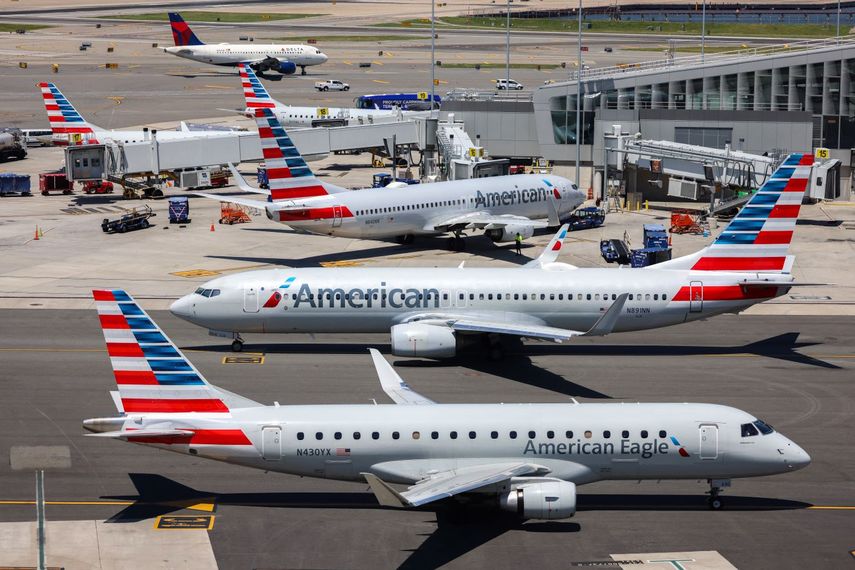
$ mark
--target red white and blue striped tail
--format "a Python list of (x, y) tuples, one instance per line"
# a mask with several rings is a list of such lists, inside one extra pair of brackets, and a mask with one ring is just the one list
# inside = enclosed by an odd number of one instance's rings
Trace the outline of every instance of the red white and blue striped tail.
[(665, 269), (688, 269), (699, 271), (789, 273), (794, 259), (788, 252), (803, 198), (809, 184), (814, 157), (809, 154), (790, 154), (751, 198), (724, 230), (710, 246), (693, 255), (676, 259), (656, 266)]
[(256, 75), (253, 69), (247, 63), (239, 63), (239, 70), (247, 109), (284, 107), (284, 105), (271, 97), (266, 89)]
[(230, 407), (250, 407), (258, 404), (212, 386), (153, 321), (125, 291), (118, 289), (106, 290), (94, 290), (93, 295), (115, 377), (123, 410), (126, 414), (141, 413), (199, 413), (220, 415), (230, 413)]
[(54, 135), (62, 135), (72, 141), (75, 137), (80, 141), (97, 142), (95, 132), (104, 130), (88, 122), (87, 122), (60, 91), (55, 84), (42, 82), (38, 84), (41, 91), (51, 128)]

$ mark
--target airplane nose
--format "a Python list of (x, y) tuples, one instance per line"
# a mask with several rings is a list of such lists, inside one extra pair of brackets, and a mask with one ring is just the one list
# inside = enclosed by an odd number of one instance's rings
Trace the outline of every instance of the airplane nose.
[(794, 444), (792, 444), (795, 449), (791, 451), (792, 458), (788, 457), (789, 461), (789, 464), (793, 470), (801, 469), (807, 467), (811, 462), (811, 457), (804, 449)]
[(186, 320), (190, 320), (193, 315), (193, 304), (189, 295), (180, 298), (171, 304), (170, 311), (173, 315)]

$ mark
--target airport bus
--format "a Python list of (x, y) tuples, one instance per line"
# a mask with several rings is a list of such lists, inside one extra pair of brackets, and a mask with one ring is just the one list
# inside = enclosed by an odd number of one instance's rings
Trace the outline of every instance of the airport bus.
[[(388, 110), (396, 108), (415, 111), (424, 110), (430, 110), (431, 106), (431, 94), (427, 92), (420, 92), (416, 93), (402, 93), (365, 95), (358, 97), (354, 100), (356, 108), (361, 109), (379, 109)], [(440, 108), (441, 98), (439, 95), (434, 95), (434, 100), (436, 104), (436, 108)]]

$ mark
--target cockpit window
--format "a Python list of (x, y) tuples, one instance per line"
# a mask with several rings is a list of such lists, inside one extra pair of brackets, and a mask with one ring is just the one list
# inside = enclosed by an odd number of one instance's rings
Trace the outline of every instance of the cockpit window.
[(201, 288), (197, 288), (195, 291), (196, 294), (202, 295), (204, 291), (204, 289), (200, 287)]
[(221, 290), (217, 289), (212, 289), (211, 292), (210, 297), (214, 297), (219, 295), (221, 292)]
[(756, 426), (763, 435), (767, 435), (773, 433), (774, 429), (770, 426), (761, 420), (758, 420), (752, 423)]
[(755, 436), (759, 435), (758, 429), (751, 423), (741, 424), (741, 437), (748, 437)]
[(207, 289), (199, 288), (194, 292), (205, 297), (213, 297), (219, 295), (222, 291), (218, 289)]

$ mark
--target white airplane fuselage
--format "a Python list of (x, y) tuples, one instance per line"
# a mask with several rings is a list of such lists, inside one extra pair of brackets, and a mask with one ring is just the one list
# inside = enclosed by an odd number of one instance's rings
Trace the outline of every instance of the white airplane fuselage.
[[(225, 436), (227, 440), (205, 443), (141, 441), (159, 448), (269, 471), (340, 480), (362, 481), (361, 472), (372, 473), (390, 482), (412, 484), (437, 472), (491, 463), (526, 461), (545, 468), (542, 474), (580, 485), (605, 480), (672, 479), (725, 479), (778, 474), (802, 468), (811, 461), (807, 453), (779, 432), (742, 437), (740, 426), (757, 420), (748, 413), (730, 407), (707, 404), (665, 404), (617, 403), (613, 404), (440, 404), (424, 406), (368, 405), (328, 405), (270, 406), (232, 410), (229, 414), (157, 414), (88, 420), (83, 425), (92, 432), (124, 428), (140, 429), (167, 424), (173, 429), (186, 429)], [(496, 492), (497, 488), (481, 488), (481, 492)]]
[[(434, 230), (434, 225), (455, 217), (480, 212), (494, 215), (521, 216), (532, 220), (547, 219), (554, 210), (558, 219), (563, 219), (584, 202), (586, 196), (567, 179), (553, 175), (512, 175), (431, 183), (403, 188), (370, 188), (290, 201), (279, 201), (266, 210), (270, 219), (310, 233), (353, 238), (386, 238), (407, 235), (439, 235), (446, 232)], [(498, 241), (513, 241), (514, 231), (512, 227), (504, 238)]]
[[(286, 127), (313, 127), (319, 124), (328, 124), (332, 122), (343, 122), (346, 126), (350, 125), (391, 123), (401, 120), (426, 116), (430, 112), (422, 111), (408, 111), (377, 109), (342, 108), (328, 107), (308, 107), (286, 106), (282, 105), (273, 108), (274, 113), (282, 125)], [(248, 117), (254, 117), (254, 110), (248, 107), (243, 113)]]
[(318, 49), (310, 46), (298, 44), (294, 45), (270, 44), (236, 44), (223, 43), (219, 44), (210, 44), (175, 46), (163, 48), (164, 52), (184, 58), (215, 65), (232, 66), (242, 62), (261, 60), (269, 57), (293, 63), (299, 67), (319, 65), (327, 61), (328, 57)]
[[(784, 284), (743, 291), (738, 284), (746, 274), (649, 268), (574, 268), (557, 262), (543, 270), (503, 268), (308, 268), (251, 271), (213, 279), (171, 305), (173, 313), (195, 324), (217, 331), (282, 333), (305, 332), (373, 333), (389, 331), (392, 326), (410, 321), (429, 320), (434, 313), (442, 319), (482, 316), (492, 321), (510, 320), (579, 331), (589, 330), (621, 293), (630, 293), (613, 332), (642, 330), (668, 326), (739, 310), (788, 291)], [(214, 296), (204, 296), (198, 291), (217, 291)]]

